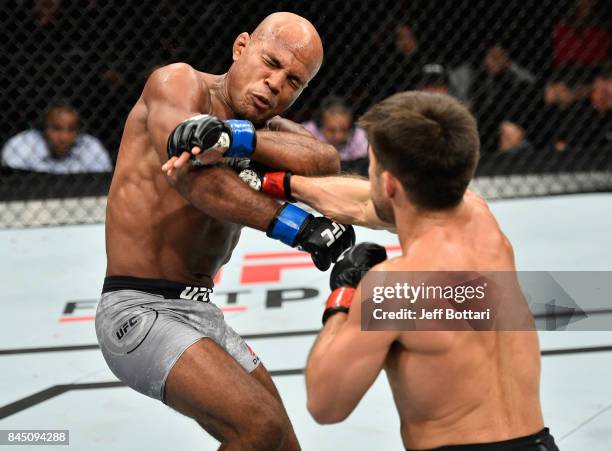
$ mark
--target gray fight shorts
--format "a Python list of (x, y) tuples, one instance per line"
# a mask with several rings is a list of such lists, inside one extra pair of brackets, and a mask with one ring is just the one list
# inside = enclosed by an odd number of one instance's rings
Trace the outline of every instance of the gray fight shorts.
[(185, 350), (203, 337), (211, 339), (227, 352), (249, 373), (259, 365), (259, 359), (242, 338), (225, 322), (223, 313), (209, 298), (213, 286), (193, 286), (156, 279), (146, 279), (122, 276), (112, 276), (105, 279), (101, 299), (96, 312), (95, 328), (101, 351), (109, 367), (116, 377), (135, 390), (148, 396), (165, 402), (164, 397), (165, 382), (171, 369)]

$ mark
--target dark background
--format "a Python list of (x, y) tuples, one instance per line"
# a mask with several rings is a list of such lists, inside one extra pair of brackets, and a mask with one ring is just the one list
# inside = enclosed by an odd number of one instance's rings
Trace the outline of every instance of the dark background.
[[(485, 50), (496, 43), (503, 46), (513, 61), (534, 74), (536, 81), (527, 89), (499, 100), (497, 115), (513, 110), (517, 123), (533, 125), (538, 112), (540, 93), (554, 71), (552, 34), (554, 25), (575, 10), (575, 0), (468, 0), (358, 1), (185, 1), (148, 1), (138, 2), (85, 0), (50, 2), (58, 4), (50, 18), (42, 23), (37, 17), (38, 2), (8, 0), (0, 4), (0, 141), (4, 142), (16, 133), (40, 124), (43, 111), (51, 101), (61, 98), (73, 103), (81, 112), (85, 131), (99, 138), (115, 158), (126, 115), (139, 96), (147, 76), (155, 67), (178, 61), (187, 62), (199, 70), (218, 74), (225, 72), (231, 63), (231, 45), (241, 31), (252, 31), (265, 16), (275, 11), (292, 11), (310, 19), (322, 35), (326, 53), (322, 69), (286, 116), (298, 121), (309, 120), (325, 95), (344, 95), (358, 114), (388, 95), (409, 87), (406, 82), (421, 63), (439, 62), (448, 69), (470, 64), (480, 77)], [(522, 153), (498, 153), (494, 147), (497, 122), (488, 129), (481, 119), (483, 138), (483, 157), (479, 170), (480, 175), (554, 172), (609, 169), (610, 151), (602, 148), (588, 148), (557, 153), (547, 149), (531, 149)], [(41, 178), (4, 169), (0, 186), (0, 200), (93, 194), (105, 194), (110, 176), (81, 176)], [(400, 23), (410, 24), (419, 41), (419, 58), (412, 67), (399, 55), (395, 45), (395, 30)], [(609, 1), (595, 1), (592, 19), (605, 29), (610, 30), (611, 9)], [(476, 82), (471, 97), (477, 100), (479, 86)], [(588, 70), (597, 71), (596, 66), (583, 71), (588, 82)]]

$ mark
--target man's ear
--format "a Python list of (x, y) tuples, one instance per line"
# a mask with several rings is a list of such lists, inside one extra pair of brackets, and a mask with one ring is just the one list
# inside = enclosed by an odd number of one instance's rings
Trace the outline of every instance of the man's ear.
[(393, 199), (397, 194), (397, 188), (398, 180), (388, 171), (383, 171), (382, 176), (382, 181), (386, 196), (390, 199)]
[(239, 34), (235, 40), (233, 46), (232, 52), (233, 62), (238, 60), (249, 43), (251, 39), (250, 35), (246, 32), (242, 32), (244, 33)]

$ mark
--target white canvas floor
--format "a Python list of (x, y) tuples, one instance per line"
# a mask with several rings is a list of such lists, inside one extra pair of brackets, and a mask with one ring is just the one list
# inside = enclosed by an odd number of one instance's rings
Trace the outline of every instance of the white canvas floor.
[[(96, 346), (93, 317), (104, 274), (104, 240), (102, 224), (0, 231), (0, 419), (0, 429), (70, 429), (70, 446), (56, 449), (91, 450), (216, 450), (217, 443), (189, 419), (152, 400), (116, 383)], [(304, 450), (402, 450), (394, 406), (383, 374), (353, 413), (343, 424), (321, 427), (310, 418), (305, 407), (305, 391), (301, 370), (320, 323), (321, 306), (327, 294), (327, 274), (319, 272), (309, 264), (309, 258), (265, 237), (260, 232), (246, 231), (231, 261), (223, 270), (213, 300), (225, 309), (227, 322), (245, 336), (273, 374)], [(542, 332), (542, 397), (545, 419), (563, 450), (612, 450), (612, 332)], [(519, 270), (571, 270), (612, 271), (612, 194), (592, 194), (492, 202), (492, 208), (514, 247)], [(397, 253), (397, 239), (393, 234), (358, 229), (358, 240), (378, 241)], [(566, 350), (560, 354), (548, 354), (553, 350)]]

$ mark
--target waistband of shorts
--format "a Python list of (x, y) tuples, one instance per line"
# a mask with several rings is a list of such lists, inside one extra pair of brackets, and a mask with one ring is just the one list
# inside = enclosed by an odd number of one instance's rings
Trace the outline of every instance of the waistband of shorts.
[(167, 299), (180, 299), (208, 301), (210, 293), (212, 293), (213, 284), (212, 279), (208, 278), (204, 284), (198, 285), (170, 281), (162, 279), (151, 279), (126, 276), (107, 276), (104, 280), (102, 293), (124, 290), (136, 290), (156, 295), (160, 295)]
[[(518, 450), (522, 449), (521, 446), (536, 445), (540, 444), (545, 445), (554, 443), (554, 440), (551, 435), (548, 428), (544, 428), (537, 433), (507, 440), (495, 442), (444, 446), (424, 451), (505, 451)], [(405, 451), (411, 451), (408, 447)]]

